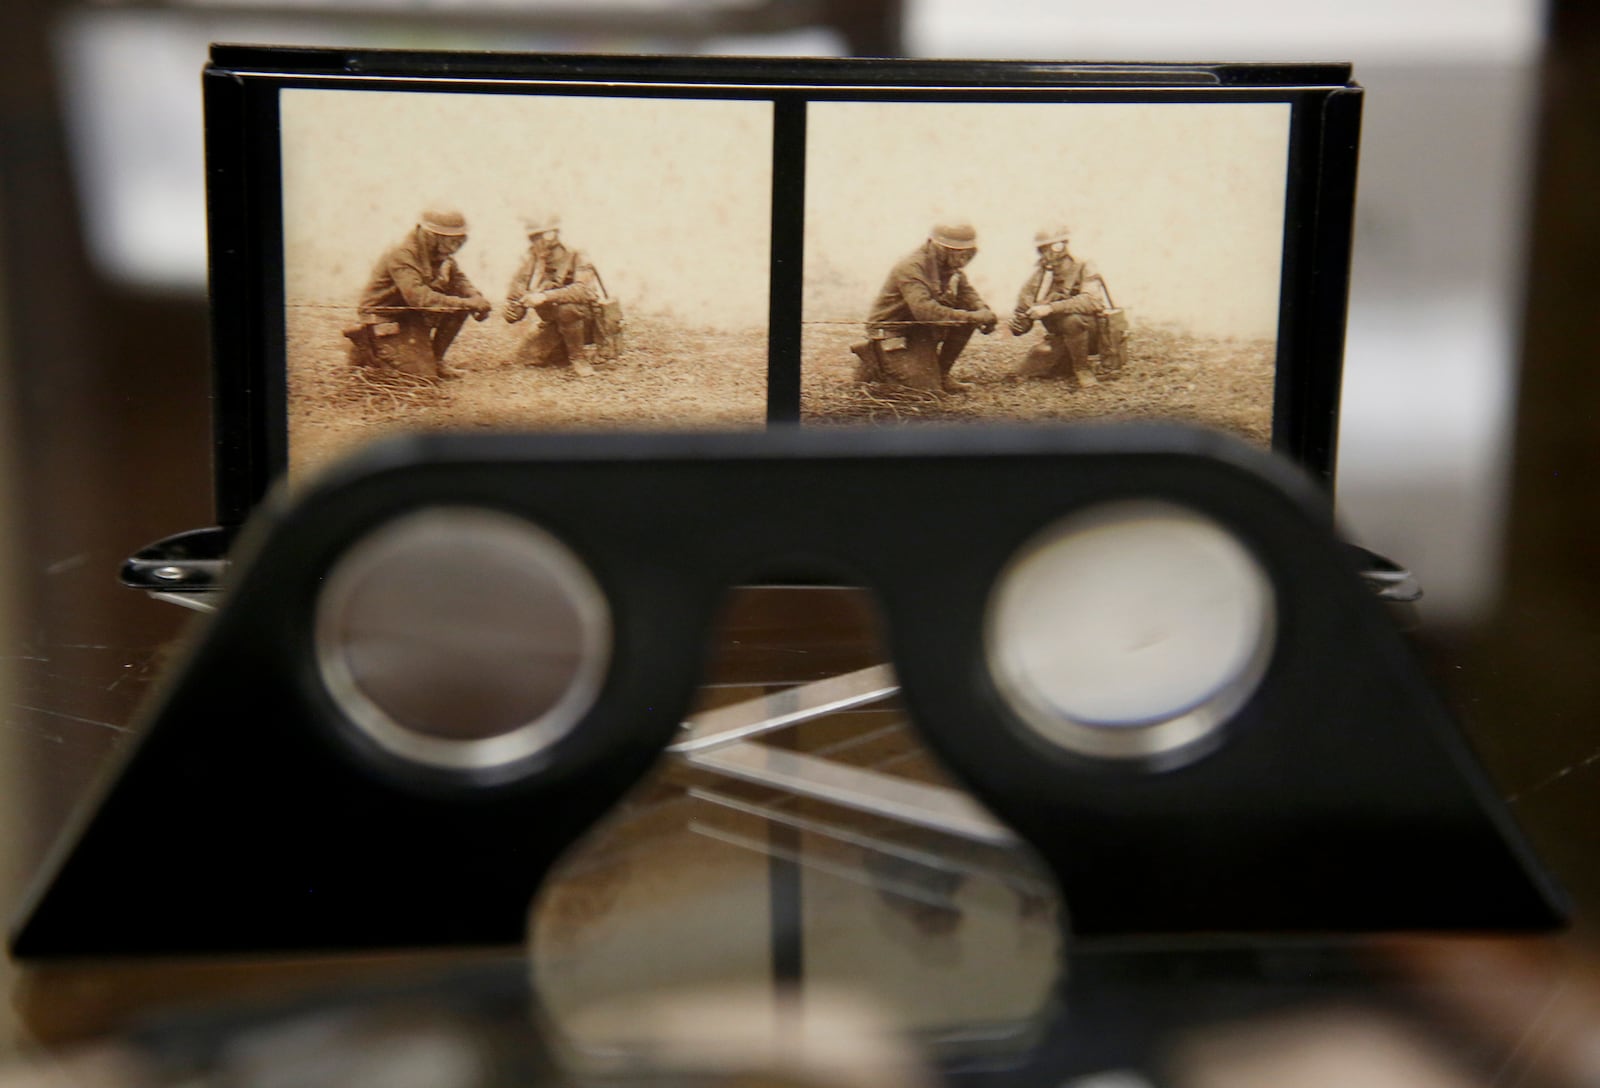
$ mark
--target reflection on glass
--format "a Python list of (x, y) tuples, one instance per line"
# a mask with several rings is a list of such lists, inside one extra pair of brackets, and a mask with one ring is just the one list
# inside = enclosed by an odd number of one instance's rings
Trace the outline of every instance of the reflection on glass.
[(555, 537), (521, 519), (486, 509), (432, 509), (385, 524), (350, 550), (331, 571), (318, 604), (316, 639), (324, 681), (353, 724), (389, 750), (422, 763), (464, 768), (497, 766), (531, 755), (567, 732), (592, 705), (610, 657), (610, 619), (605, 599), (586, 567)]
[(1109, 504), (1069, 516), (1043, 532), (1006, 568), (992, 594), (986, 632), (990, 666), (999, 688), (1023, 721), (1046, 739), (1081, 754), (1099, 758), (1149, 760), (1163, 766), (1197, 757), (1214, 748), (1220, 728), (1249, 698), (1262, 676), (1274, 642), (1275, 600), (1267, 573), (1243, 543), (1212, 519), (1171, 504), (1140, 501)]
[(1018, 1048), (1057, 980), (1061, 942), (1057, 892), (1040, 865), (933, 760), (899, 702), (873, 596), (854, 587), (766, 586), (731, 591), (709, 648), (707, 675), (680, 741), (622, 806), (573, 851), (534, 907), (531, 948), (533, 981), (558, 1030), (592, 1058), (627, 1050), (639, 1027), (621, 1009), (635, 999), (687, 987), (741, 985), (750, 1008), (774, 1017), (797, 1002), (807, 1009), (844, 991), (881, 1011), (896, 1029), (926, 1031), (964, 1049), (977, 1031), (982, 1047)]

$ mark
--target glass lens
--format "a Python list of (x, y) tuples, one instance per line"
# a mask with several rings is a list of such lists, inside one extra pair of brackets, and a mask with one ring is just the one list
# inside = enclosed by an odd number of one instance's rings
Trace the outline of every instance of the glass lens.
[(445, 508), (422, 511), (386, 524), (356, 544), (331, 570), (318, 603), (317, 646), (324, 682), (351, 722), (391, 751), (419, 762), (465, 768), (496, 766), (529, 756), (567, 732), (593, 704), (609, 660), (612, 628), (604, 596), (583, 563), (555, 537), (523, 519), (484, 509)]
[(1270, 580), (1255, 556), (1217, 521), (1167, 502), (1112, 503), (1073, 515), (1042, 532), (1006, 568), (991, 595), (986, 635), (990, 669), (1001, 691), (1023, 720), (1045, 738), (1081, 753), (1102, 758), (1144, 758), (1168, 763), (1179, 753), (1189, 759), (1210, 750), (1227, 718), (1241, 707), (1260, 681), (1274, 642), (1276, 609)]

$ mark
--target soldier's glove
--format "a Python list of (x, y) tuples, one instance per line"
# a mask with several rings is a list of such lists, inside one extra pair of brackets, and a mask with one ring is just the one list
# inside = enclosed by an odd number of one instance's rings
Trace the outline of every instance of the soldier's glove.
[(544, 303), (547, 299), (547, 294), (542, 291), (538, 292), (530, 293), (524, 295), (521, 300), (524, 305), (530, 308), (534, 308)]
[(480, 295), (475, 295), (468, 300), (475, 320), (482, 322), (493, 312), (493, 306), (487, 299)]
[(1008, 322), (1008, 328), (1014, 336), (1022, 336), (1029, 332), (1034, 324), (1026, 309), (1019, 307), (1012, 315)]
[(505, 303), (502, 313), (505, 321), (509, 324), (514, 324), (526, 317), (527, 309), (522, 303), (520, 299), (512, 298)]
[(1028, 317), (1034, 319), (1043, 319), (1056, 312), (1050, 303), (1039, 303), (1030, 307), (1025, 311)]
[(991, 331), (997, 321), (996, 315), (986, 307), (971, 312), (969, 320), (983, 331)]

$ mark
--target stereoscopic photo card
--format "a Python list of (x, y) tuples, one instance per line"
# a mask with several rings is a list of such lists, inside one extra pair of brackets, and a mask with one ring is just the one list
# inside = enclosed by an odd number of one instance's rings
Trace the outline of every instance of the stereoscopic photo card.
[(367, 439), (398, 430), (746, 429), (785, 424), (1172, 419), (1215, 426), (1286, 454), (1331, 483), (1361, 94), (1346, 65), (1196, 65), (542, 56), (215, 46), (206, 77), (219, 521), (239, 524), (279, 474), (306, 474)]

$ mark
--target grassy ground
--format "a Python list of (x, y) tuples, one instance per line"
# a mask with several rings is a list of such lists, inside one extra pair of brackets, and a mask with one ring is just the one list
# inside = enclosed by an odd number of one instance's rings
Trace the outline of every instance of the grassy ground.
[[(621, 352), (590, 379), (579, 378), (568, 368), (527, 367), (521, 349), (531, 325), (508, 326), (497, 317), (464, 326), (447, 359), (466, 374), (458, 381), (435, 383), (349, 367), (342, 330), (354, 315), (339, 307), (290, 306), (287, 324), (291, 471), (300, 472), (387, 431), (420, 428), (569, 429), (758, 428), (764, 425), (767, 402), (767, 340), (762, 329), (729, 332), (694, 328), (662, 316), (630, 315)], [(863, 335), (857, 324), (807, 325), (802, 338), (802, 419), (812, 423), (1117, 419), (1183, 420), (1222, 428), (1264, 446), (1270, 441), (1275, 346), (1267, 340), (1206, 339), (1167, 329), (1135, 326), (1128, 341), (1127, 364), (1119, 374), (1083, 391), (1061, 379), (1020, 378), (1016, 372), (1040, 331), (1016, 339), (1003, 329), (988, 337), (973, 336), (953, 375), (976, 386), (970, 394), (950, 396), (858, 384), (849, 345)]]
[(952, 373), (954, 377), (976, 385), (969, 395), (947, 395), (864, 385), (855, 381), (855, 358), (847, 348), (864, 335), (860, 326), (825, 324), (806, 327), (802, 343), (802, 418), (810, 422), (1137, 419), (1181, 420), (1225, 429), (1266, 447), (1270, 442), (1275, 345), (1267, 340), (1204, 339), (1165, 329), (1134, 327), (1127, 342), (1127, 363), (1119, 374), (1082, 391), (1063, 379), (1023, 378), (1016, 374), (1029, 348), (1041, 340), (1039, 329), (1018, 339), (1002, 328), (990, 336), (974, 335)]
[(344, 450), (391, 430), (425, 428), (476, 429), (594, 429), (755, 428), (765, 424), (767, 345), (763, 330), (728, 332), (692, 328), (660, 316), (629, 315), (621, 351), (615, 361), (599, 365), (593, 378), (580, 378), (568, 368), (527, 367), (518, 351), (533, 326), (528, 321), (509, 327), (496, 315), (481, 323), (468, 322), (449, 351), (447, 362), (466, 372), (461, 380), (435, 383), (349, 366), (342, 329), (353, 321), (353, 312), (334, 307), (290, 306), (287, 333), (291, 472), (319, 465)]

